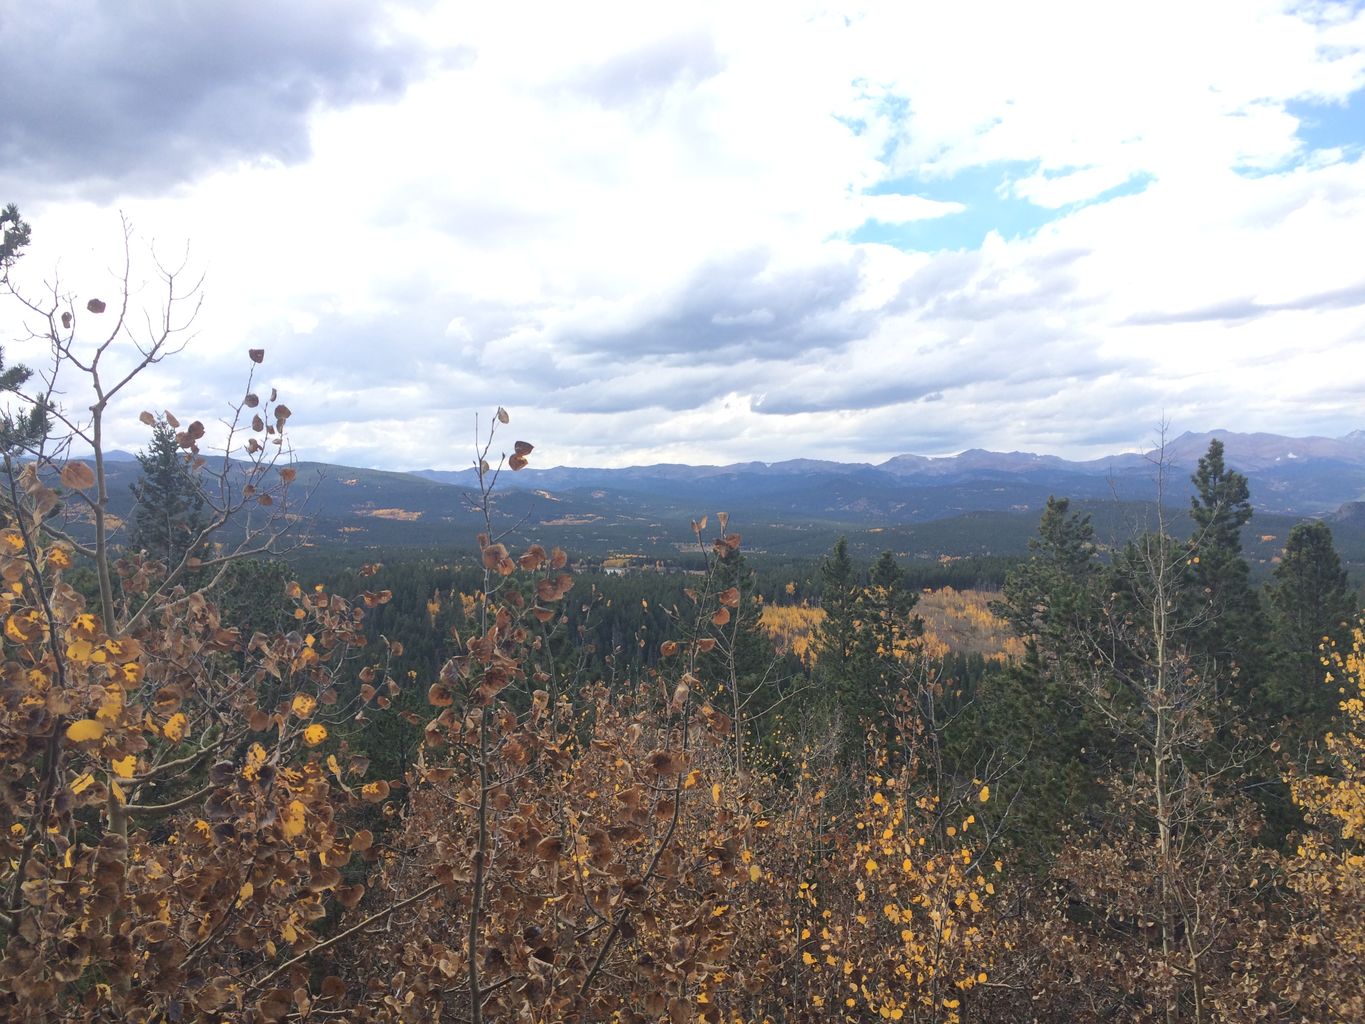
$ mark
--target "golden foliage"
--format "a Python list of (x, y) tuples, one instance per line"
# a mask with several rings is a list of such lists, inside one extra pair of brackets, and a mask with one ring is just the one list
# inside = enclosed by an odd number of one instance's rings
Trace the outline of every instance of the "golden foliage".
[[(930, 658), (941, 658), (949, 653), (980, 654), (992, 661), (1015, 660), (1023, 656), (1023, 644), (1011, 631), (1006, 623), (991, 612), (989, 605), (996, 596), (986, 591), (945, 589), (923, 592), (914, 610), (924, 620), (925, 632), (917, 647), (918, 652)], [(826, 616), (823, 609), (806, 605), (785, 605), (765, 604), (762, 610), (761, 624), (780, 652), (793, 651), (805, 664), (811, 664), (814, 656), (811, 646), (812, 635)]]

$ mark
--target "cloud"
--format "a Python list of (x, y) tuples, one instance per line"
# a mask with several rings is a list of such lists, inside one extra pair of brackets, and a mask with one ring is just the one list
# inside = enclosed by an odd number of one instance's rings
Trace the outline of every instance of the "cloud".
[(862, 460), (981, 447), (1095, 454), (1094, 445), (1141, 444), (1164, 413), (1183, 427), (1345, 430), (1360, 426), (1357, 394), (1365, 387), (1365, 309), (1354, 251), (1365, 228), (1365, 165), (1347, 124), (1365, 94), (1365, 13), (1355, 6), (1224, 0), (1194, 6), (1161, 0), (1132, 12), (1069, 0), (1044, 5), (723, 5), (517, 8), (444, 3), (397, 7), (344, 0), (342, 4), (176, 6), (11, 5), (3, 18), (11, 65), (0, 84), (0, 185), (34, 221), (35, 243), (21, 270), (35, 280), (55, 265), (79, 293), (106, 287), (120, 210), (170, 248), (187, 236), (210, 273), (198, 339), (188, 356), (166, 364), (110, 423), (120, 446), (139, 447), (139, 404), (157, 402), (209, 421), (235, 393), (246, 347), (267, 347), (266, 375), (289, 398), (295, 442), (312, 457), (394, 467), (464, 465), (474, 410), (507, 405), (544, 465), (832, 457)]
[(885, 224), (899, 224), (948, 216), (966, 209), (965, 203), (951, 201), (934, 200), (922, 196), (889, 193), (863, 196), (862, 205), (867, 219)]
[(1244, 321), (1275, 312), (1348, 309), (1365, 306), (1365, 283), (1301, 296), (1285, 301), (1275, 302), (1259, 302), (1249, 298), (1237, 299), (1197, 309), (1174, 312), (1145, 312), (1129, 317), (1125, 323), (1138, 326), (1235, 321)]
[(875, 312), (855, 305), (862, 285), (857, 251), (833, 252), (816, 265), (785, 265), (770, 252), (754, 250), (704, 264), (670, 297), (650, 302), (647, 308), (635, 310), (640, 320), (597, 330), (587, 323), (562, 327), (557, 340), (575, 351), (615, 356), (627, 353), (642, 357), (671, 356), (683, 358), (794, 357), (825, 349), (836, 348), (866, 335), (876, 321)]
[(7, 186), (26, 192), (65, 187), (79, 194), (108, 196), (156, 192), (239, 161), (273, 160), (292, 165), (310, 157), (309, 118), (319, 109), (398, 99), (415, 78), (426, 74), (435, 56), (393, 22), (394, 6), (361, 0), (329, 2), (175, 4), (141, 0), (111, 5), (56, 0), (39, 4), (10, 4), (1, 15), (6, 43), (6, 69), (0, 80), (0, 163)]
[(600, 63), (580, 71), (569, 80), (568, 85), (607, 108), (623, 108), (654, 99), (671, 88), (695, 88), (697, 84), (719, 73), (725, 67), (711, 34), (699, 26), (678, 34), (662, 36), (610, 57)]

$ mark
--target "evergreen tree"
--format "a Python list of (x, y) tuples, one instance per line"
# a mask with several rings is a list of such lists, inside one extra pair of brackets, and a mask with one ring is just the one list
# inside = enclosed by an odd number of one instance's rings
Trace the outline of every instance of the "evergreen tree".
[(188, 555), (200, 553), (191, 551), (205, 526), (204, 497), (169, 424), (162, 418), (153, 425), (153, 437), (146, 450), (137, 455), (143, 476), (131, 486), (136, 503), (128, 546), (132, 551), (145, 551), (147, 555), (173, 569)]
[(912, 612), (918, 601), (918, 594), (908, 586), (905, 573), (891, 551), (884, 551), (871, 569), (867, 587), (861, 589), (856, 600), (857, 615), (860, 626), (855, 635), (853, 658), (857, 684), (851, 696), (856, 704), (864, 704), (869, 712), (895, 692), (904, 673), (903, 660), (912, 653), (915, 641), (923, 635), (923, 622)]
[(1289, 534), (1280, 564), (1276, 568), (1268, 591), (1275, 674), (1269, 690), (1272, 706), (1277, 713), (1292, 718), (1296, 731), (1312, 737), (1326, 731), (1337, 708), (1338, 693), (1323, 685), (1324, 670), (1319, 649), (1324, 641), (1344, 642), (1355, 614), (1355, 600), (1334, 545), (1330, 528), (1320, 520), (1295, 525)]
[(847, 538), (841, 536), (835, 544), (830, 556), (822, 560), (819, 572), (821, 591), (820, 602), (826, 616), (812, 637), (812, 648), (824, 679), (838, 682), (849, 671), (854, 643), (858, 579), (847, 549)]
[(1015, 856), (1028, 869), (1045, 868), (1060, 838), (1055, 825), (1082, 812), (1092, 813), (1105, 799), (1096, 781), (1096, 768), (1111, 746), (1087, 705), (1077, 697), (1076, 679), (1089, 671), (1090, 654), (1084, 639), (1101, 634), (1100, 590), (1104, 582), (1094, 543), (1094, 529), (1089, 516), (1071, 512), (1069, 499), (1050, 497), (1040, 520), (1038, 535), (1029, 542), (1030, 558), (1007, 575), (1000, 600), (991, 610), (1007, 621), (1026, 646), (1023, 660), (999, 670), (980, 691), (975, 705), (963, 723), (962, 764), (972, 764), (1002, 753), (1020, 762), (1015, 775), (1005, 785), (1012, 808)]
[(1242, 555), (1241, 530), (1253, 518), (1246, 476), (1226, 468), (1223, 442), (1213, 438), (1192, 479), (1197, 492), (1190, 502), (1194, 531), (1190, 544), (1187, 603), (1190, 620), (1199, 623), (1190, 641), (1190, 653), (1199, 671), (1233, 681), (1228, 692), (1244, 706), (1249, 705), (1254, 690), (1264, 676), (1266, 626), (1258, 597), (1250, 582), (1250, 569)]
[(1069, 499), (1049, 497), (1035, 538), (1029, 540), (1030, 559), (1007, 576), (1003, 591), (1003, 600), (992, 608), (1024, 639), (1029, 662), (1036, 672), (1043, 662), (1054, 662), (1070, 651), (1078, 621), (1094, 615), (1088, 605), (1098, 566), (1095, 555), (1094, 529), (1089, 516), (1071, 513)]
[(813, 635), (816, 673), (837, 709), (841, 724), (843, 755), (855, 759), (862, 751), (869, 726), (882, 734), (888, 728), (887, 713), (908, 673), (908, 661), (923, 630), (922, 621), (912, 613), (918, 598), (892, 552), (884, 552), (871, 569), (867, 585), (863, 586), (847, 552), (846, 538), (841, 538), (821, 567), (822, 604), (827, 616)]
[[(43, 399), (39, 398), (22, 411), (16, 413), (6, 410), (0, 413), (0, 452), (9, 457), (33, 448), (46, 436), (49, 426), (48, 407)], [(13, 203), (0, 210), (0, 280), (6, 289), (10, 287), (8, 274), (11, 267), (23, 255), (23, 250), (30, 242), (31, 230)], [(21, 365), (6, 368), (0, 352), (0, 395), (17, 393), (31, 376), (31, 370)]]

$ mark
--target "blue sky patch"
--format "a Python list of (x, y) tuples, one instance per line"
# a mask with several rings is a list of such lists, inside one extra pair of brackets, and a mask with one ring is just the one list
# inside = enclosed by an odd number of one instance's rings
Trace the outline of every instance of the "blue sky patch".
[[(967, 250), (979, 248), (989, 231), (995, 231), (1007, 240), (1030, 236), (1046, 225), (1083, 207), (1143, 191), (1153, 179), (1151, 175), (1137, 175), (1122, 184), (1084, 201), (1057, 208), (1044, 207), (1013, 195), (1010, 182), (1038, 173), (1037, 163), (1012, 160), (966, 169), (947, 179), (923, 181), (912, 176), (891, 180), (868, 190), (869, 194), (912, 194), (935, 200), (959, 202), (966, 207), (963, 211), (934, 219), (894, 224), (868, 220), (848, 237), (855, 243), (881, 243), (909, 251)], [(1076, 167), (1046, 172), (1049, 177), (1071, 173)]]
[(1292, 101), (1286, 104), (1286, 111), (1300, 120), (1297, 134), (1308, 150), (1341, 148), (1348, 154), (1359, 153), (1365, 146), (1365, 90), (1358, 90), (1349, 96), (1345, 104), (1327, 104)]

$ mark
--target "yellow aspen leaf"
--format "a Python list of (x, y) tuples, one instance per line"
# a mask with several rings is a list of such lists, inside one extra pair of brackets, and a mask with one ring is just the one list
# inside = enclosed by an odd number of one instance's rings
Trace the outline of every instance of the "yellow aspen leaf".
[(141, 665), (137, 663), (130, 663), (120, 666), (120, 679), (124, 686), (130, 688), (135, 688), (140, 684), (143, 678), (143, 669)]
[(326, 727), (319, 723), (314, 723), (304, 730), (303, 737), (305, 744), (311, 747), (316, 746), (326, 740), (328, 733)]
[(165, 724), (162, 730), (165, 737), (173, 743), (180, 743), (186, 738), (188, 731), (188, 720), (185, 714), (177, 711)]
[(260, 743), (253, 743), (248, 750), (245, 764), (242, 771), (243, 777), (249, 780), (258, 779), (262, 766), (266, 763), (267, 753)]
[(711, 790), (712, 799), (714, 804), (719, 805), (721, 800), (722, 789), (720, 783), (713, 783)]
[(71, 661), (89, 661), (94, 652), (94, 644), (89, 642), (89, 640), (75, 640), (74, 643), (67, 644), (67, 658)]
[(70, 790), (72, 794), (78, 795), (91, 786), (95, 781), (92, 773), (86, 772), (78, 777), (71, 783)]
[(94, 719), (82, 719), (72, 723), (67, 727), (66, 734), (67, 739), (73, 742), (81, 742), (97, 740), (103, 736), (105, 728), (103, 723)]
[(990, 798), (990, 789), (989, 785), (984, 785), (979, 792), (979, 800), (983, 803), (987, 802)]
[(868, 858), (865, 864), (865, 872), (870, 875), (876, 872), (878, 868), (877, 862), (874, 859)]
[(106, 686), (106, 697), (97, 712), (96, 717), (101, 720), (112, 721), (117, 719), (122, 711), (125, 703), (122, 689), (116, 685)]
[(286, 838), (292, 839), (302, 834), (304, 830), (306, 821), (306, 807), (300, 800), (292, 800), (281, 820), (283, 833)]
[(291, 703), (291, 710), (298, 718), (306, 718), (312, 715), (316, 709), (317, 703), (316, 699), (309, 695), (300, 693), (295, 696)]
[(117, 782), (111, 779), (110, 782), (110, 790), (120, 805), (125, 805), (127, 802), (126, 795)]
[(236, 906), (241, 907), (246, 901), (250, 900), (254, 893), (254, 885), (249, 880), (240, 886), (239, 894)]
[(112, 767), (117, 776), (124, 779), (131, 778), (135, 772), (137, 760), (136, 755), (130, 754), (123, 758), (111, 760)]
[(761, 870), (757, 864), (750, 864), (748, 870), (748, 874), (751, 882), (757, 882), (761, 880), (762, 874)]

